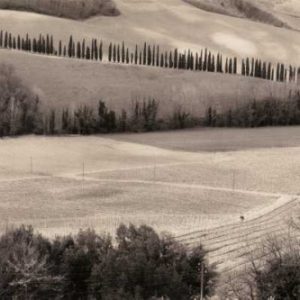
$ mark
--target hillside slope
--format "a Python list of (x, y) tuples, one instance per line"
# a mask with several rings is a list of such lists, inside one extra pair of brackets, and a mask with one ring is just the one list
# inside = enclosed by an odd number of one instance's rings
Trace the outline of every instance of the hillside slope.
[(171, 48), (198, 50), (207, 47), (215, 51), (220, 51), (226, 55), (247, 56), (259, 57), (265, 60), (279, 61), (297, 64), (300, 60), (300, 33), (298, 32), (237, 18), (206, 12), (180, 0), (171, 0), (165, 1), (151, 0), (146, 2), (126, 0), (115, 0), (116, 4), (122, 14), (116, 18), (100, 17), (91, 18), (85, 21), (77, 21), (69, 20), (31, 13), (11, 11), (0, 11), (0, 27), (13, 33), (24, 35), (28, 33), (32, 36), (41, 33), (53, 34), (56, 41), (60, 39), (67, 41), (71, 33), (76, 39), (87, 38), (102, 38), (107, 48), (109, 41), (120, 42), (124, 40), (127, 45), (132, 47), (136, 44), (143, 45), (144, 41), (157, 44), (166, 49)]
[(160, 104), (159, 109), (161, 114), (168, 113), (173, 113), (174, 109), (182, 106), (185, 110), (198, 115), (204, 114), (210, 104), (222, 110), (253, 99), (259, 100), (271, 95), (284, 96), (288, 95), (289, 91), (296, 88), (295, 84), (280, 83), (271, 81), (234, 75), (213, 73), (166, 69), (151, 67), (118, 65), (96, 62), (36, 55), (9, 50), (0, 50), (1, 60), (14, 66), (18, 75), (39, 95), (46, 108), (58, 108), (75, 107), (81, 104), (87, 104), (96, 105), (101, 98), (112, 108), (117, 110), (130, 109), (134, 100), (141, 100), (153, 96)]

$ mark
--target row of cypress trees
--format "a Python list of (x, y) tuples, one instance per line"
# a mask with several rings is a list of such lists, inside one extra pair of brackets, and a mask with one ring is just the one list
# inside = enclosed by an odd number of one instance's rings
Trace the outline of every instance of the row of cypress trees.
[[(216, 55), (207, 49), (195, 53), (190, 50), (181, 52), (177, 49), (166, 51), (161, 50), (159, 45), (152, 45), (145, 43), (140, 49), (137, 44), (132, 52), (123, 41), (121, 44), (117, 43), (110, 43), (107, 50), (107, 61), (114, 63), (131, 64), (148, 66), (196, 71), (202, 71), (233, 74), (239, 74), (247, 76), (282, 82), (296, 82), (300, 77), (300, 69), (292, 66), (287, 67), (279, 62), (275, 67), (272, 63), (263, 61), (259, 59), (247, 58), (241, 60), (240, 71), (238, 71), (238, 61), (237, 57), (226, 57), (225, 60), (220, 52)], [(52, 55), (73, 58), (102, 61), (104, 58), (103, 42), (93, 38), (89, 44), (84, 39), (81, 41), (76, 41), (71, 34), (66, 45), (60, 39), (56, 50), (52, 34), (44, 36), (41, 33), (38, 38), (30, 38), (28, 34), (24, 37), (14, 36), (6, 31), (0, 30), (0, 48), (13, 49), (48, 55)]]

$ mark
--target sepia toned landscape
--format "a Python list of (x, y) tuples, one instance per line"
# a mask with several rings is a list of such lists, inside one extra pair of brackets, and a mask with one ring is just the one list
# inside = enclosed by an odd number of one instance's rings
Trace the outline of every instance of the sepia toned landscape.
[(98, 0), (12, 1), (0, 0), (0, 285), (0, 299), (239, 299), (244, 300), (299, 299), (300, 281), (299, 265), (300, 209), (300, 36), (300, 6), (297, 1), (257, 0), (163, 0)]

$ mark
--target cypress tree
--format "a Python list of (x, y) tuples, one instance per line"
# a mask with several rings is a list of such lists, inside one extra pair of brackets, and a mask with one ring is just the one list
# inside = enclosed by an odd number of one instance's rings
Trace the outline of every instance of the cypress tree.
[(77, 53), (77, 58), (80, 59), (81, 59), (81, 45), (79, 41), (77, 43), (77, 51), (76, 55)]
[(215, 72), (215, 57), (216, 56), (212, 55), (211, 62), (211, 72)]
[(254, 71), (255, 67), (254, 62), (254, 58), (252, 58), (251, 61), (251, 69), (250, 76), (254, 77), (252, 76), (254, 76)]
[(98, 43), (97, 39), (95, 39), (94, 42), (94, 56), (95, 60), (97, 60), (98, 62), (99, 58)]
[(20, 50), (21, 50), (21, 40), (20, 35), (18, 35), (17, 40), (17, 49)]
[(68, 55), (70, 59), (73, 55), (73, 39), (72, 34), (69, 39), (68, 50)]
[(36, 53), (37, 51), (37, 42), (35, 38), (33, 40), (33, 52)]
[(91, 51), (89, 46), (87, 46), (86, 51), (86, 59), (89, 60), (91, 59)]
[(144, 45), (143, 54), (143, 65), (146, 65), (147, 59), (146, 60), (147, 56), (147, 52), (146, 54), (147, 50), (147, 46), (145, 41)]
[(117, 62), (120, 63), (120, 58), (121, 60), (120, 53), (120, 46), (118, 43), (117, 48)]
[(86, 46), (85, 39), (83, 39), (82, 44), (82, 48), (81, 55), (83, 59), (85, 58), (86, 54)]
[(59, 47), (58, 54), (60, 57), (62, 54), (62, 42), (60, 39), (59, 43)]
[(63, 53), (64, 57), (68, 56), (67, 55), (67, 50), (65, 44), (64, 46)]
[(249, 76), (250, 74), (250, 62), (248, 56), (246, 59), (246, 76)]
[(160, 64), (159, 60), (160, 54), (159, 46), (157, 44), (156, 55), (156, 66), (158, 67)]
[(274, 81), (274, 68), (272, 68), (271, 73), (271, 80)]
[(237, 59), (238, 58), (234, 57), (233, 68), (233, 73), (236, 74), (237, 74)]
[(101, 39), (99, 47), (99, 58), (101, 62), (103, 59), (103, 43)]
[(149, 44), (148, 46), (147, 61), (147, 65), (150, 66), (151, 65), (151, 61), (152, 57), (151, 48)]
[(54, 49), (55, 51), (54, 46), (53, 37), (51, 34), (50, 39), (50, 54), (54, 55), (52, 54), (54, 54)]
[(129, 50), (127, 47), (126, 52), (126, 63), (129, 64)]
[(8, 48), (8, 34), (6, 30), (4, 38), (4, 48)]
[(95, 46), (94, 41), (94, 39), (92, 39), (91, 44), (91, 53), (90, 51), (91, 60), (95, 59), (94, 58), (95, 50), (94, 44)]
[(116, 50), (116, 46), (114, 43), (113, 48), (113, 61), (115, 64), (117, 57)]
[(265, 79), (267, 78), (267, 71), (266, 62), (263, 62), (262, 67), (262, 78)]
[(202, 71), (203, 69), (203, 50), (201, 50), (201, 52), (199, 60), (199, 70)]
[(163, 53), (161, 53), (160, 66), (160, 67), (164, 67), (164, 57)]
[(268, 63), (268, 64), (267, 79), (270, 80), (271, 80), (271, 71), (272, 67), (271, 63)]
[(108, 50), (108, 59), (110, 63), (112, 59), (112, 43), (110, 43)]
[(229, 61), (228, 71), (231, 75), (233, 72), (233, 67), (232, 62), (232, 58), (230, 58)]
[(198, 71), (199, 69), (199, 56), (198, 52), (196, 52), (195, 63), (195, 70)]
[(211, 54), (210, 50), (208, 54), (207, 65), (207, 71), (211, 72)]
[(140, 50), (139, 55), (139, 65), (143, 64), (142, 63), (142, 53)]
[(155, 66), (156, 62), (155, 63), (156, 55), (156, 48), (154, 44), (152, 47), (152, 66)]
[(204, 57), (203, 66), (203, 71), (207, 71), (207, 49), (205, 49)]
[(228, 59), (226, 56), (225, 69), (225, 73), (228, 73), (229, 70), (228, 65)]
[(165, 64), (165, 68), (168, 68), (168, 54), (166, 50), (165, 52), (165, 56), (164, 60)]
[(177, 47), (174, 51), (174, 68), (177, 69), (178, 67), (178, 51)]
[(1, 30), (0, 33), (0, 46), (2, 49), (3, 45), (3, 30)]
[(125, 63), (125, 45), (123, 40), (121, 50), (121, 59), (122, 63)]
[(8, 48), (11, 49), (12, 47), (12, 37), (11, 33), (9, 33), (8, 42)]
[(46, 54), (49, 55), (50, 53), (50, 41), (48, 33), (46, 36)]
[(173, 66), (173, 63), (172, 50), (171, 52), (170, 50), (169, 55), (169, 68), (173, 68), (174, 64)]
[(134, 58), (134, 62), (137, 66), (138, 60), (138, 47), (136, 44), (135, 49)]
[(16, 40), (14, 36), (13, 39), (12, 45), (13, 49), (16, 49)]
[(246, 72), (245, 62), (243, 58), (242, 60), (241, 73), (244, 77), (245, 76)]
[(135, 63), (134, 62), (134, 55), (135, 54), (131, 53), (131, 64)]

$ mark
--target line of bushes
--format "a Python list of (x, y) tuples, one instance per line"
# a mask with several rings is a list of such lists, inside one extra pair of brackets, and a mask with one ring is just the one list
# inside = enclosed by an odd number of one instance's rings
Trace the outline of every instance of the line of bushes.
[[(101, 300), (146, 299), (195, 299), (200, 293), (201, 281), (203, 285), (203, 293), (205, 297), (213, 293), (217, 277), (214, 267), (207, 264), (207, 252), (200, 245), (188, 251), (184, 246), (178, 243), (170, 236), (166, 234), (160, 236), (152, 228), (145, 225), (139, 227), (120, 225), (116, 232), (115, 242), (110, 236), (97, 234), (91, 230), (80, 231), (77, 235), (60, 236), (53, 240), (49, 240), (39, 234), (34, 233), (32, 227), (22, 227), (8, 231), (0, 237), (0, 299), (70, 299), (74, 300), (97, 299)], [(204, 276), (201, 276), (200, 267), (202, 267)]]
[(68, 44), (60, 40), (56, 45), (52, 35), (41, 35), (31, 38), (27, 33), (25, 37), (15, 36), (8, 32), (0, 30), (0, 48), (9, 49), (13, 49), (47, 55), (53, 55), (63, 57), (91, 60), (102, 62), (106, 57), (108, 62), (149, 66), (164, 68), (178, 69), (232, 74), (239, 74), (243, 76), (253, 77), (275, 81), (284, 82), (296, 82), (300, 76), (300, 69), (290, 65), (286, 66), (281, 63), (274, 64), (257, 58), (244, 58), (239, 62), (237, 57), (224, 57), (219, 52), (216, 56), (212, 51), (205, 49), (195, 53), (189, 49), (181, 53), (178, 49), (167, 51), (161, 50), (160, 45), (152, 45), (145, 43), (142, 48), (136, 45), (134, 50), (128, 48), (124, 42), (120, 43), (109, 43), (108, 49), (105, 49), (102, 40), (94, 39), (89, 43), (84, 39), (81, 41), (75, 41), (72, 35), (69, 38)]

